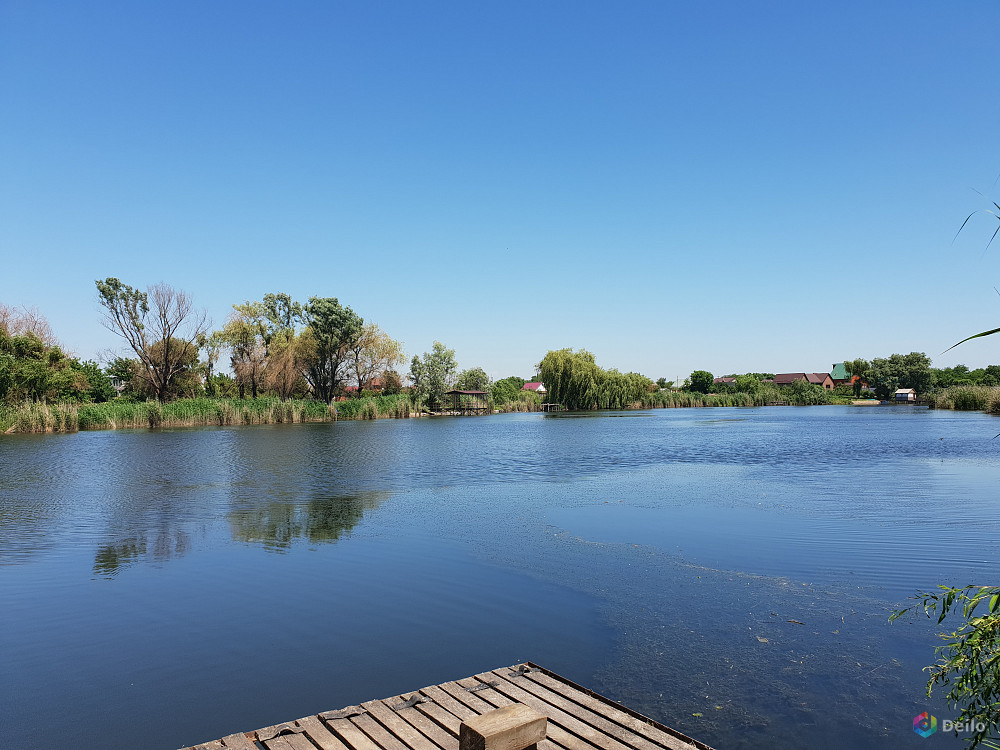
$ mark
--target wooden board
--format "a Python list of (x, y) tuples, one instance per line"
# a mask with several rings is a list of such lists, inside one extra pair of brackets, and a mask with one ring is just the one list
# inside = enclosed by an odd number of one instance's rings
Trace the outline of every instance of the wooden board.
[(183, 750), (390, 750), (458, 750), (459, 727), (463, 721), (509, 705), (524, 704), (548, 718), (547, 738), (538, 743), (538, 750), (712, 750), (708, 746), (534, 664), (526, 663), (484, 672), (474, 676), (424, 688), (416, 692), (368, 702), (247, 733), (230, 735), (220, 740), (190, 747)]

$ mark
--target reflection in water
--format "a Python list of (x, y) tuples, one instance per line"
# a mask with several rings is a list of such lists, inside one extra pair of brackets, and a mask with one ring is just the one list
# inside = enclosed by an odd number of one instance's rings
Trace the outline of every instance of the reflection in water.
[(121, 569), (146, 557), (158, 563), (181, 557), (191, 549), (191, 536), (185, 530), (177, 528), (160, 529), (152, 535), (145, 532), (117, 541), (99, 546), (96, 552), (93, 573), (110, 579), (119, 573)]
[(273, 551), (289, 551), (296, 539), (304, 539), (311, 543), (334, 542), (360, 522), (365, 512), (375, 508), (390, 496), (388, 492), (370, 491), (347, 496), (331, 497), (318, 497), (303, 503), (289, 499), (264, 503), (248, 502), (231, 511), (228, 516), (234, 540), (260, 544)]

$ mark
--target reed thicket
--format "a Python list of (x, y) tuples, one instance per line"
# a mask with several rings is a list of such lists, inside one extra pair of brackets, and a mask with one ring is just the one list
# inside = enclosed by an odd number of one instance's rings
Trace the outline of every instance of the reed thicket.
[(204, 398), (182, 399), (167, 403), (118, 400), (97, 404), (48, 404), (41, 402), (29, 402), (13, 405), (0, 405), (0, 432), (36, 433), (41, 432), (73, 432), (80, 430), (182, 427), (213, 425), (225, 426), (334, 421), (340, 419), (408, 418), (412, 413), (409, 398), (405, 393), (391, 396), (369, 397), (342, 402), (329, 406), (318, 400), (281, 400), (269, 397), (253, 399), (218, 399)]
[(927, 397), (932, 408), (973, 411), (979, 410), (994, 414), (1000, 414), (1000, 387), (993, 386), (960, 385), (947, 388)]

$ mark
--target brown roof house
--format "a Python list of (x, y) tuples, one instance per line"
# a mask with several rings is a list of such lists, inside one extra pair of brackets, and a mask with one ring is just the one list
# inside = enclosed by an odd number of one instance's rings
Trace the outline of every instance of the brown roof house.
[(829, 373), (807, 373), (806, 377), (809, 382), (815, 385), (819, 385), (825, 389), (832, 390), (835, 386), (835, 385)]
[(806, 373), (780, 373), (775, 375), (774, 381), (775, 385), (790, 385), (796, 381), (803, 380), (815, 385), (819, 385), (826, 389), (834, 389), (834, 384), (829, 374), (825, 373)]

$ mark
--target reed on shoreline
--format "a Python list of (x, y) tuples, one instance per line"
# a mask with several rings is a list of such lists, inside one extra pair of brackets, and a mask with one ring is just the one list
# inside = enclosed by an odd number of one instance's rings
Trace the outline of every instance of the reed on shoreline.
[(86, 430), (248, 425), (336, 421), (342, 419), (409, 418), (413, 413), (409, 398), (404, 393), (393, 396), (367, 397), (328, 405), (318, 400), (281, 400), (276, 398), (238, 399), (194, 398), (165, 403), (116, 400), (98, 404), (48, 404), (41, 402), (29, 402), (13, 405), (0, 405), (0, 433), (38, 433), (55, 432), (66, 433)]
[(959, 385), (949, 387), (927, 397), (932, 408), (971, 411), (983, 411), (993, 414), (1000, 414), (1000, 386)]

